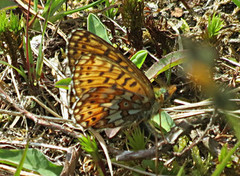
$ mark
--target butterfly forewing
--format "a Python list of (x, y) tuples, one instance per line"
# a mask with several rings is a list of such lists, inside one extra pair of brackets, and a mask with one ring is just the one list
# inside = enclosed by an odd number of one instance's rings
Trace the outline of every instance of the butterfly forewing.
[(72, 35), (69, 41), (68, 50), (69, 65), (72, 73), (72, 88), (73, 92), (71, 96), (71, 104), (73, 112), (73, 115), (77, 122), (86, 127), (103, 128), (121, 126), (128, 124), (144, 116), (150, 116), (152, 112), (152, 107), (156, 102), (150, 81), (146, 77), (132, 62), (127, 59), (116, 49), (102, 39), (87, 31), (81, 30), (77, 30)]

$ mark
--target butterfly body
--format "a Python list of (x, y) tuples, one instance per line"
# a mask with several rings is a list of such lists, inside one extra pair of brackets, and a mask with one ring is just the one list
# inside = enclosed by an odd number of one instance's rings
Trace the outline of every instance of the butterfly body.
[(86, 128), (91, 127), (99, 129), (104, 128), (111, 128), (128, 125), (135, 121), (139, 121), (148, 118), (153, 114), (157, 112), (159, 108), (159, 104), (155, 97), (150, 81), (146, 77), (131, 61), (127, 59), (116, 49), (99, 37), (87, 31), (81, 30), (76, 30), (72, 35), (69, 41), (68, 50), (69, 65), (72, 73), (72, 93), (70, 101), (72, 109), (72, 113), (77, 122)]

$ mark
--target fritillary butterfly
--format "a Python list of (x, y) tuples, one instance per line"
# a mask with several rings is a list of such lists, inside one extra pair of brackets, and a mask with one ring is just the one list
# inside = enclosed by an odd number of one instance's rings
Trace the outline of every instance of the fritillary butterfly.
[(82, 30), (78, 30), (73, 33), (69, 40), (68, 49), (69, 66), (72, 73), (72, 92), (70, 100), (73, 116), (79, 124), (86, 128), (91, 127), (98, 129), (105, 128), (111, 128), (123, 126), (148, 118), (153, 114), (157, 112), (159, 108), (159, 104), (155, 97), (151, 84), (147, 77), (129, 60), (124, 57), (120, 52), (104, 40), (88, 31)]

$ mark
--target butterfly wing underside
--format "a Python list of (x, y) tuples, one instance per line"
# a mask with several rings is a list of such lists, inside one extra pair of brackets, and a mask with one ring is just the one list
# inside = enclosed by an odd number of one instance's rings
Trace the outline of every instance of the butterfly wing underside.
[(146, 77), (132, 62), (127, 59), (116, 49), (99, 37), (85, 30), (76, 30), (69, 39), (68, 50), (69, 65), (72, 73), (72, 93), (70, 101), (72, 109), (72, 114), (78, 123), (85, 127), (104, 128), (122, 126), (131, 123), (140, 117), (149, 116), (152, 105), (154, 104), (155, 98), (150, 81)]

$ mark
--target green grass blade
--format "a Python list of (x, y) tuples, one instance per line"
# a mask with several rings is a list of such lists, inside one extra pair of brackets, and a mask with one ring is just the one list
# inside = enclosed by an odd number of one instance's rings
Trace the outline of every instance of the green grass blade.
[(226, 157), (225, 157), (221, 163), (216, 166), (216, 169), (212, 175), (213, 176), (217, 176), (221, 175), (222, 172), (228, 163), (231, 159), (231, 158), (234, 153), (238, 148), (239, 146), (240, 148), (240, 140), (228, 153)]
[(183, 63), (184, 59), (186, 56), (184, 52), (185, 51), (177, 51), (168, 54), (162, 58), (157, 62), (150, 67), (148, 71), (145, 73), (146, 75), (150, 80), (154, 78), (154, 77), (167, 70), (182, 63)]
[(42, 72), (43, 62), (43, 50), (42, 52), (43, 43), (44, 35), (47, 27), (47, 23), (50, 13), (51, 4), (50, 3), (48, 10), (49, 10), (48, 13), (47, 17), (45, 19), (43, 27), (41, 42), (39, 48), (39, 53), (36, 66), (36, 71), (37, 81), (40, 77)]
[(26, 80), (27, 80), (27, 76), (24, 71), (21, 70), (11, 65), (6, 62), (0, 60), (0, 64), (2, 64), (10, 67), (14, 69)]
[(54, 16), (50, 17), (49, 21), (54, 22), (58, 20), (63, 18), (63, 17), (71, 14), (74, 13), (82, 11), (97, 5), (105, 1), (106, 0), (99, 0), (95, 2), (94, 2), (83, 7), (67, 11), (61, 12), (60, 12)]
[(20, 173), (23, 167), (24, 162), (26, 158), (28, 149), (29, 147), (29, 141), (27, 141), (27, 146), (26, 144), (25, 149), (22, 156), (18, 166), (17, 165), (17, 169), (14, 175), (15, 176), (20, 176)]
[[(56, 12), (60, 9), (64, 2), (66, 2), (66, 0), (49, 0), (45, 5), (44, 10), (42, 16), (46, 18), (47, 16), (53, 16), (55, 12)], [(49, 15), (48, 14), (49, 12)]]

